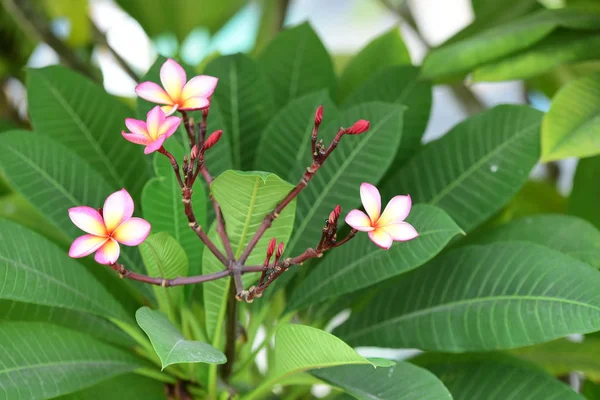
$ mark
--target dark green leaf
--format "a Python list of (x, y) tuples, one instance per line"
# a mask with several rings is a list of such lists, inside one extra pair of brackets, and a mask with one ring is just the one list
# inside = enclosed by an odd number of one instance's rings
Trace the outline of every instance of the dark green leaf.
[(568, 210), (570, 214), (578, 216), (587, 220), (600, 229), (600, 208), (596, 199), (600, 198), (600, 185), (598, 185), (598, 176), (600, 176), (600, 156), (583, 159), (579, 161), (574, 179), (573, 188), (569, 202)]
[(463, 230), (470, 231), (495, 213), (513, 197), (527, 180), (530, 171), (537, 162), (539, 155), (539, 130), (542, 113), (526, 106), (502, 105), (474, 116), (456, 126), (442, 138), (429, 144), (408, 163), (405, 167), (390, 175), (382, 189), (383, 196), (388, 198), (401, 193), (411, 195), (414, 203), (427, 203), (441, 207), (452, 217)]
[(105, 400), (114, 398), (117, 392), (120, 399), (133, 400), (165, 400), (164, 388), (164, 384), (158, 381), (142, 376), (134, 374), (124, 374), (108, 380), (83, 390), (67, 395), (56, 398), (56, 400)]
[(452, 352), (508, 349), (539, 343), (574, 333), (586, 333), (600, 330), (600, 274), (598, 270), (556, 251), (532, 243), (518, 242), (504, 242), (481, 246), (463, 247), (438, 257), (425, 266), (406, 274), (394, 285), (378, 294), (363, 311), (351, 315), (351, 319), (333, 332), (353, 345), (418, 348)]
[(56, 230), (50, 221), (49, 221), (42, 215), (22, 196), (15, 192), (0, 196), (0, 218), (8, 219), (16, 222), (44, 236), (57, 243), (63, 243), (67, 239), (63, 233)]
[(582, 383), (581, 394), (588, 400), (599, 400), (600, 398), (600, 384), (587, 379)]

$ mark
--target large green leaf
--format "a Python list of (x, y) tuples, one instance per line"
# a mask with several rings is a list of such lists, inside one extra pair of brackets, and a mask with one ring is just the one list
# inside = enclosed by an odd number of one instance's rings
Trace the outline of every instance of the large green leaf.
[(455, 400), (583, 400), (583, 397), (574, 391), (570, 387), (528, 363), (503, 355), (467, 355), (463, 356), (443, 355), (434, 355), (429, 359), (427, 354), (421, 358), (413, 360), (431, 371), (445, 384)]
[(503, 242), (482, 246), (464, 247), (445, 254), (426, 265), (405, 275), (394, 285), (378, 294), (364, 310), (351, 316), (349, 320), (334, 332), (352, 345), (372, 345), (382, 347), (407, 347), (456, 352), (514, 348), (546, 341), (574, 333), (589, 333), (600, 329), (600, 271), (559, 252), (532, 243), (518, 242)]
[(368, 365), (352, 365), (321, 369), (310, 371), (313, 375), (324, 381), (345, 391), (357, 399), (362, 400), (452, 400), (452, 396), (440, 380), (427, 370), (405, 362), (401, 362), (389, 368), (380, 368), (374, 369)]
[(399, 27), (395, 26), (387, 32), (376, 38), (368, 44), (354, 57), (350, 61), (346, 66), (343, 72), (338, 86), (337, 97), (339, 100), (343, 100), (379, 71), (389, 66), (400, 64), (411, 64), (411, 59), (408, 50), (405, 45), (400, 33)]
[(521, 218), (487, 232), (481, 237), (476, 238), (475, 243), (483, 244), (501, 241), (527, 241), (539, 244), (561, 252), (600, 269), (600, 231), (588, 222), (579, 218), (564, 215), (548, 214)]
[(600, 209), (598, 206), (597, 199), (600, 198), (600, 185), (598, 185), (598, 176), (600, 176), (600, 156), (583, 159), (579, 161), (573, 183), (573, 189), (569, 200), (568, 209), (570, 214), (578, 216), (587, 220), (600, 229)]
[(27, 302), (29, 303), (10, 300), (0, 300), (0, 321), (16, 321), (43, 322), (62, 326), (71, 330), (82, 332), (99, 340), (125, 347), (131, 347), (135, 343), (131, 338), (111, 322), (105, 319), (89, 313), (66, 308), (49, 306)]
[(600, 398), (600, 384), (590, 380), (586, 379), (582, 384), (581, 393), (587, 400), (599, 400)]
[(295, 98), (320, 89), (333, 89), (336, 79), (331, 60), (328, 53), (317, 35), (308, 22), (282, 32), (271, 41), (258, 57), (259, 64), (265, 72), (272, 89), (276, 108), (280, 108)]
[(67, 239), (63, 233), (55, 229), (51, 222), (38, 212), (24, 197), (17, 193), (13, 192), (5, 195), (0, 195), (0, 218), (12, 220), (58, 243), (62, 243)]
[(127, 373), (144, 366), (141, 361), (129, 353), (98, 341), (84, 334), (51, 324), (28, 322), (7, 322), (0, 325), (0, 385), (3, 389), (3, 399), (25, 400), (48, 399), (82, 389), (121, 374)]
[(164, 385), (162, 382), (138, 375), (130, 373), (115, 377), (83, 390), (67, 395), (56, 398), (56, 400), (105, 400), (114, 398), (117, 392), (120, 399), (134, 400), (165, 400)]
[(219, 82), (213, 95), (213, 99), (221, 113), (223, 123), (224, 139), (229, 140), (232, 150), (233, 168), (252, 168), (260, 135), (271, 117), (274, 109), (272, 95), (265, 76), (258, 64), (246, 55), (240, 53), (214, 59), (206, 66), (205, 73), (219, 78)]
[(39, 235), (17, 224), (4, 220), (0, 220), (0, 274), (3, 278), (0, 287), (0, 298), (5, 299), (58, 307), (114, 318), (124, 321), (131, 320), (120, 305), (90, 273), (80, 264), (67, 256), (66, 252)]
[(278, 329), (275, 336), (275, 347), (274, 351), (275, 357), (274, 364), (265, 381), (261, 386), (244, 398), (244, 400), (257, 399), (263, 399), (262, 395), (280, 381), (293, 374), (317, 368), (330, 367), (353, 364), (365, 364), (374, 369), (373, 363), (359, 354), (337, 337), (316, 328), (297, 324), (287, 324)]
[(382, 189), (384, 197), (391, 197), (400, 193), (409, 193), (415, 203), (427, 203), (441, 207), (454, 219), (463, 230), (470, 231), (491, 216), (510, 200), (527, 180), (529, 172), (536, 163), (539, 156), (539, 129), (542, 113), (526, 106), (502, 105), (474, 116), (456, 126), (442, 138), (430, 144), (408, 162), (406, 166), (389, 176)]
[(311, 93), (293, 100), (283, 107), (269, 123), (261, 137), (255, 162), (255, 169), (272, 172), (291, 182), (297, 182), (301, 176), (295, 175), (297, 171), (294, 167), (299, 163), (304, 163), (307, 167), (311, 162), (311, 135), (314, 124), (315, 114), (318, 106), (322, 105), (324, 112), (324, 121), (336, 120), (338, 116), (338, 111), (336, 106), (330, 98), (326, 90)]
[[(215, 199), (219, 202), (224, 216), (227, 233), (230, 239), (235, 258), (238, 259), (264, 218), (293, 187), (272, 173), (227, 171), (214, 180), (210, 187)], [(217, 346), (219, 339), (228, 291), (229, 278), (206, 282), (203, 287), (204, 303), (206, 314), (206, 328), (209, 336)], [(274, 237), (279, 241), (287, 243), (292, 231), (295, 216), (296, 202), (292, 201), (284, 210), (257, 244), (246, 262), (247, 265), (258, 265), (263, 262), (268, 242)], [(203, 273), (212, 273), (225, 269), (211, 252), (205, 251), (203, 257)], [(214, 225), (210, 235), (221, 250), (222, 245), (216, 234)], [(248, 275), (245, 281), (252, 279), (253, 275)]]
[(576, 80), (563, 87), (555, 96), (549, 111), (544, 118), (542, 126), (542, 161), (548, 161), (572, 157), (585, 157), (600, 154), (600, 74), (596, 73)]
[(166, 316), (159, 311), (154, 311), (146, 307), (142, 307), (136, 313), (136, 319), (139, 325), (149, 337), (152, 344), (161, 361), (163, 369), (169, 365), (181, 363), (199, 363), (222, 364), (227, 361), (224, 354), (209, 344), (196, 341), (186, 340), (179, 330), (173, 325)]
[(414, 156), (420, 147), (421, 139), (426, 129), (430, 114), (433, 94), (431, 82), (419, 79), (419, 69), (411, 66), (393, 66), (382, 70), (368, 80), (350, 96), (344, 104), (345, 107), (371, 101), (380, 101), (401, 104), (407, 107), (404, 114), (402, 139), (397, 153), (390, 169), (392, 171), (402, 166), (405, 161)]
[[(164, 279), (169, 279), (188, 275), (188, 259), (183, 249), (177, 241), (166, 232), (163, 232), (151, 235), (140, 245), (140, 251), (149, 275), (155, 277), (160, 277)], [(183, 287), (165, 287), (152, 285), (160, 309), (173, 321), (175, 321), (175, 313), (179, 310), (183, 297)]]
[(134, 199), (138, 199), (143, 185), (149, 176), (147, 164), (141, 147), (125, 141), (120, 132), (125, 129), (124, 120), (133, 115), (131, 110), (86, 78), (68, 69), (58, 66), (52, 66), (41, 69), (32, 69), (28, 71), (28, 108), (33, 125), (36, 131), (57, 141), (68, 147), (88, 162), (99, 174), (103, 176), (113, 189), (124, 187), (132, 194)]
[[(347, 211), (359, 204), (359, 187), (362, 182), (377, 183), (391, 162), (400, 143), (403, 130), (402, 120), (403, 106), (375, 102), (358, 105), (342, 113), (337, 121), (332, 121), (319, 130), (332, 135), (342, 126), (348, 127), (359, 119), (365, 119), (371, 122), (370, 130), (358, 136), (344, 136), (339, 145), (315, 175), (307, 187), (299, 196), (296, 224), (293, 238), (287, 247), (294, 253), (316, 245), (321, 235), (322, 223), (337, 204)], [(305, 160), (299, 160), (294, 168), (294, 175), (300, 178), (308, 165)]]
[(366, 234), (360, 234), (348, 244), (334, 251), (326, 257), (324, 261), (316, 266), (314, 271), (299, 285), (290, 299), (289, 309), (296, 309), (320, 302), (326, 299), (355, 291), (372, 285), (415, 268), (425, 263), (439, 253), (452, 238), (462, 231), (445, 212), (436, 207), (425, 205), (417, 205), (412, 210), (407, 220), (419, 231), (419, 237), (409, 242), (395, 244), (390, 250), (383, 250), (374, 245)]

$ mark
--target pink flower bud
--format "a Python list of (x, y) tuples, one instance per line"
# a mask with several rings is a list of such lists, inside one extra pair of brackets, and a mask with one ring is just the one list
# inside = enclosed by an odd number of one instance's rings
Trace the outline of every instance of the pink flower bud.
[(330, 225), (336, 223), (340, 215), (341, 209), (341, 208), (338, 204), (331, 213), (330, 213), (328, 221)]
[(191, 150), (190, 154), (191, 160), (195, 160), (197, 158), (198, 154), (198, 150), (197, 145), (194, 145)]
[(323, 107), (321, 104), (317, 109), (316, 111), (315, 118), (314, 122), (317, 127), (321, 124), (323, 116)]
[(275, 250), (276, 244), (276, 239), (274, 238), (273, 237), (269, 243), (267, 250), (267, 258), (271, 258)]
[(277, 247), (276, 259), (278, 259), (282, 256), (284, 249), (284, 243), (282, 242), (280, 242), (278, 248)]
[(214, 132), (209, 136), (204, 144), (203, 149), (205, 151), (212, 147), (219, 141), (221, 137), (223, 132), (222, 130), (219, 130)]
[(355, 123), (351, 127), (347, 129), (345, 133), (348, 134), (354, 135), (363, 133), (367, 131), (369, 131), (368, 130), (370, 126), (370, 122), (366, 120), (361, 119)]

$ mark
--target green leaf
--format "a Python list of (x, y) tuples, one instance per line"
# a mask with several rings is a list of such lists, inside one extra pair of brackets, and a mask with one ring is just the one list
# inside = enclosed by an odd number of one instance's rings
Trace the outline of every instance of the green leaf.
[(338, 99), (343, 100), (379, 71), (389, 66), (401, 64), (411, 64), (411, 59), (408, 50), (403, 40), (397, 25), (385, 33), (376, 38), (368, 44), (354, 57), (350, 61), (346, 66), (342, 74), (338, 87)]
[(558, 192), (554, 184), (546, 180), (540, 181), (529, 180), (525, 184), (504, 209), (500, 218), (505, 222), (522, 217), (537, 214), (560, 213), (566, 213), (567, 206), (565, 197)]
[(594, 382), (586, 379), (582, 384), (581, 393), (587, 400), (599, 400), (600, 398), (600, 384)]
[[(402, 106), (375, 102), (358, 105), (342, 113), (337, 121), (333, 121), (320, 128), (320, 132), (328, 133), (332, 135), (342, 126), (348, 127), (361, 118), (371, 121), (371, 126), (368, 132), (355, 136), (348, 135), (342, 138), (339, 145), (316, 174), (304, 191), (298, 197), (298, 206), (296, 224), (293, 237), (287, 248), (294, 253), (316, 245), (321, 235), (323, 221), (338, 203), (346, 211), (360, 204), (359, 187), (362, 182), (377, 183), (391, 162), (399, 145), (403, 130), (402, 119), (404, 110)], [(308, 165), (306, 159), (296, 162), (294, 175), (300, 178)]]
[(594, 226), (582, 219), (569, 216), (548, 214), (550, 215), (537, 215), (518, 219), (497, 228), (476, 239), (475, 243), (484, 244), (501, 241), (529, 241), (556, 250), (600, 269), (600, 232)]
[(50, 324), (27, 322), (7, 322), (0, 325), (0, 354), (2, 354), (2, 369), (0, 369), (0, 385), (3, 389), (5, 399), (25, 400), (48, 399), (89, 387), (104, 380), (129, 372), (144, 366), (142, 362), (131, 354), (93, 339), (89, 336)]
[(503, 242), (482, 246), (463, 247), (438, 257), (428, 264), (405, 275), (392, 286), (378, 294), (363, 311), (351, 315), (350, 319), (333, 332), (354, 346), (402, 347), (454, 352), (508, 349), (539, 343), (571, 334), (592, 332), (600, 329), (600, 274), (597, 270), (566, 255), (542, 246), (523, 242)]
[(441, 207), (452, 217), (463, 230), (470, 231), (491, 216), (510, 200), (527, 180), (530, 171), (537, 162), (539, 155), (539, 129), (542, 113), (527, 106), (501, 105), (476, 115), (454, 127), (442, 138), (429, 144), (402, 168), (389, 176), (382, 189), (383, 197), (389, 198), (400, 193), (407, 193), (411, 195), (414, 203), (427, 203)]
[(55, 400), (104, 400), (114, 398), (117, 392), (119, 398), (130, 400), (165, 400), (164, 388), (164, 384), (158, 381), (132, 373), (118, 376), (83, 390), (67, 395), (56, 398)]
[(58, 66), (50, 66), (45, 68), (28, 70), (27, 92), (29, 103), (29, 113), (35, 130), (67, 146), (90, 164), (99, 174), (103, 176), (114, 191), (125, 186), (134, 199), (138, 199), (143, 185), (149, 176), (147, 164), (141, 147), (125, 141), (120, 133), (125, 128), (124, 120), (131, 115), (131, 110), (88, 79), (68, 69)]
[(274, 352), (275, 356), (274, 365), (264, 383), (249, 395), (243, 398), (244, 400), (257, 399), (275, 384), (293, 374), (317, 368), (330, 367), (353, 364), (366, 364), (375, 369), (374, 365), (367, 359), (361, 356), (341, 340), (334, 336), (317, 328), (296, 324), (287, 324), (278, 329), (275, 336), (275, 347)]
[(22, 196), (17, 193), (12, 193), (0, 196), (0, 218), (8, 219), (16, 222), (58, 243), (64, 242), (66, 239), (64, 235), (56, 230), (51, 223), (42, 215), (28, 202)]
[(337, 107), (330, 98), (327, 91), (322, 90), (292, 100), (276, 114), (266, 127), (259, 143), (254, 167), (259, 170), (272, 172), (292, 182), (299, 180), (300, 176), (293, 175), (297, 172), (294, 167), (299, 163), (304, 163), (307, 167), (311, 162), (311, 135), (316, 111), (319, 106), (323, 106), (325, 121), (331, 121), (337, 119), (338, 115)]
[(338, 387), (360, 400), (440, 400), (444, 399), (452, 400), (451, 394), (442, 383), (433, 374), (426, 370), (405, 362), (401, 362), (387, 369), (383, 368), (374, 369), (367, 365), (352, 365), (321, 369), (310, 371), (313, 375), (334, 386)]
[(503, 355), (458, 356), (448, 355), (434, 355), (436, 359), (430, 360), (415, 361), (424, 366), (436, 375), (449, 390), (455, 400), (474, 400), (479, 399), (494, 400), (583, 400), (582, 396), (577, 393), (565, 384), (535, 367), (517, 359)]
[(557, 160), (569, 157), (586, 157), (600, 153), (600, 102), (600, 74), (598, 73), (571, 82), (562, 88), (555, 96), (549, 111), (544, 118), (542, 126), (542, 161), (548, 161)]
[(431, 82), (418, 79), (419, 69), (412, 66), (393, 66), (380, 71), (367, 81), (347, 99), (344, 104), (346, 108), (363, 102), (378, 101), (400, 104), (407, 106), (404, 114), (402, 139), (398, 151), (390, 168), (391, 171), (402, 166), (404, 162), (415, 155), (421, 146), (421, 139), (427, 126), (431, 110), (433, 93)]
[(119, 304), (91, 274), (80, 264), (67, 256), (67, 253), (43, 237), (17, 224), (4, 220), (0, 220), (0, 274), (3, 278), (3, 283), (0, 287), (0, 298), (38, 304), (65, 308), (78, 311), (87, 312), (106, 317), (110, 317), (129, 322), (130, 318)]
[(68, 0), (45, 0), (42, 4), (47, 11), (51, 20), (55, 20), (60, 18), (68, 21), (69, 30), (66, 42), (73, 47), (83, 47), (91, 43), (92, 35), (91, 21), (89, 17), (89, 6), (87, 0), (82, 0), (75, 2)]
[(213, 95), (213, 101), (220, 111), (224, 125), (219, 128), (224, 130), (224, 139), (228, 140), (232, 149), (233, 167), (238, 169), (243, 168), (251, 168), (254, 161), (255, 154), (260, 135), (273, 113), (274, 107), (271, 93), (265, 76), (258, 64), (246, 55), (240, 53), (233, 55), (216, 58), (207, 65), (205, 73), (219, 78), (219, 83)]
[(587, 220), (600, 229), (600, 211), (596, 199), (600, 198), (600, 185), (598, 185), (598, 176), (600, 176), (600, 156), (583, 159), (579, 161), (573, 183), (573, 189), (569, 200), (568, 209), (569, 213)]
[(280, 108), (292, 100), (305, 94), (322, 89), (331, 90), (335, 85), (336, 78), (331, 60), (327, 51), (317, 35), (309, 23), (306, 22), (298, 26), (283, 31), (271, 41), (258, 57), (258, 61), (265, 73), (272, 89), (276, 108)]
[(390, 250), (383, 250), (374, 245), (366, 234), (359, 233), (349, 244), (333, 251), (300, 284), (290, 297), (288, 309), (297, 309), (364, 288), (411, 270), (425, 263), (439, 253), (452, 238), (462, 231), (445, 212), (436, 207), (425, 205), (417, 205), (412, 210), (407, 220), (419, 231), (419, 237), (409, 242), (395, 244)]
[[(169, 279), (188, 275), (188, 259), (183, 249), (175, 239), (165, 232), (150, 235), (139, 247), (142, 258), (150, 276)], [(171, 321), (175, 321), (175, 314), (179, 308), (183, 299), (183, 287), (164, 287), (153, 285), (152, 288), (154, 292), (161, 311), (168, 315)]]
[(196, 341), (186, 340), (176, 327), (169, 321), (165, 315), (158, 311), (154, 311), (146, 307), (142, 307), (136, 313), (136, 319), (139, 325), (149, 337), (152, 344), (161, 361), (163, 369), (169, 365), (181, 363), (197, 363), (222, 364), (227, 361), (224, 354), (209, 344)]
[[(238, 259), (258, 228), (264, 218), (287, 194), (294, 187), (273, 174), (262, 172), (251, 172), (227, 171), (214, 180), (211, 186), (211, 190), (214, 197), (220, 204), (225, 220), (225, 224), (235, 258)], [(204, 282), (203, 287), (204, 303), (206, 314), (206, 330), (214, 345), (218, 347), (228, 291), (229, 278)], [(290, 203), (273, 223), (271, 227), (259, 241), (247, 261), (246, 265), (260, 265), (264, 260), (265, 251), (271, 238), (287, 243), (291, 234), (294, 223), (296, 204), (295, 200)], [(211, 252), (205, 251), (203, 257), (203, 274), (219, 272), (225, 268)], [(218, 248), (223, 249), (213, 224), (209, 235)], [(243, 281), (248, 282), (257, 278), (256, 274), (248, 274)]]
[(89, 313), (65, 308), (48, 306), (39, 304), (8, 300), (0, 300), (0, 321), (18, 321), (41, 322), (59, 325), (74, 331), (78, 331), (91, 336), (98, 340), (124, 347), (132, 347), (135, 342), (126, 334), (111, 322), (105, 319)]
[(519, 52), (506, 58), (481, 66), (472, 73), (472, 82), (487, 81), (499, 81), (523, 79), (530, 78), (545, 72), (549, 71), (553, 68), (563, 64), (600, 58), (600, 35), (596, 33), (573, 31), (558, 29), (530, 48)]

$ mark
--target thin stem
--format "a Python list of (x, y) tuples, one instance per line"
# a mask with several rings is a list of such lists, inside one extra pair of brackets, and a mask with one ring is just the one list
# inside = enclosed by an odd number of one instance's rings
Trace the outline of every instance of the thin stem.
[(174, 377), (156, 370), (149, 368), (140, 368), (133, 371), (135, 373), (144, 376), (166, 383), (174, 384), (178, 381)]
[(136, 273), (126, 269), (124, 265), (116, 263), (110, 265), (111, 268), (119, 273), (121, 277), (154, 285), (165, 287), (181, 286), (184, 285), (197, 284), (223, 278), (230, 275), (229, 269), (224, 270), (210, 274), (192, 276), (188, 277), (181, 277), (170, 279), (158, 278)]
[(162, 147), (158, 149), (159, 153), (160, 153), (168, 157), (169, 159), (175, 174), (180, 187), (183, 188), (184, 186), (180, 173), (180, 169), (178, 164), (173, 155), (169, 152), (163, 147)]
[(226, 334), (225, 353), (227, 360), (226, 364), (224, 364), (221, 370), (221, 376), (224, 381), (228, 382), (232, 372), (236, 354), (237, 322), (237, 311), (238, 303), (235, 296), (237, 291), (235, 286), (230, 283), (227, 307), (227, 319)]
[(185, 129), (188, 135), (188, 137), (190, 144), (190, 148), (191, 148), (196, 144), (194, 130), (194, 124), (192, 119), (191, 121), (186, 111), (179, 110), (182, 116)]

